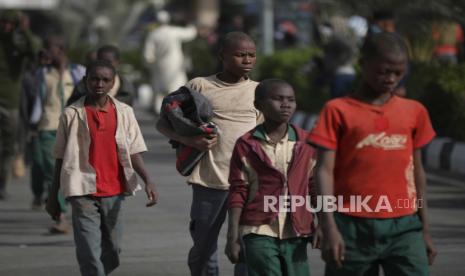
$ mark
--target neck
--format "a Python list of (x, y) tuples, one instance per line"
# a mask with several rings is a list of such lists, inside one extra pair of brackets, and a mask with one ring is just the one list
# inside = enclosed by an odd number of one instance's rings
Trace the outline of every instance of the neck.
[(64, 58), (60, 60), (55, 63), (54, 62), (54, 66), (60, 73), (61, 74), (67, 69), (68, 63), (66, 58)]
[(355, 92), (353, 95), (356, 98), (364, 102), (374, 105), (382, 105), (386, 103), (393, 96), (393, 92), (387, 92), (380, 94), (378, 94), (366, 84), (362, 84)]
[(93, 95), (89, 95), (87, 99), (88, 99), (88, 103), (93, 106), (99, 108), (104, 108), (107, 103), (109, 99), (108, 95), (104, 94), (100, 95), (91, 94)]
[(288, 123), (276, 122), (270, 120), (266, 120), (263, 124), (266, 133), (270, 138), (272, 141), (276, 143), (282, 139), (287, 133), (288, 127)]
[(248, 77), (244, 75), (242, 76), (236, 76), (231, 74), (226, 71), (224, 71), (220, 73), (216, 76), (222, 81), (228, 83), (238, 83), (246, 80), (247, 78)]

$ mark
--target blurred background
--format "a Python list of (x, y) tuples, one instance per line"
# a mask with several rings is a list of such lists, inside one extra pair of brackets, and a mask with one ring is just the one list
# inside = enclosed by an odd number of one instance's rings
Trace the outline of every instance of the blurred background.
[[(171, 17), (171, 24), (181, 26), (193, 23), (197, 28), (197, 38), (183, 44), (184, 64), (189, 78), (211, 74), (218, 70), (216, 54), (218, 40), (224, 33), (235, 30), (243, 31), (251, 35), (257, 43), (259, 50), (258, 64), (252, 77), (257, 80), (269, 77), (278, 77), (291, 81), (297, 92), (300, 109), (312, 113), (317, 113), (323, 103), (335, 95), (331, 84), (342, 65), (347, 70), (341, 70), (357, 77), (357, 50), (368, 33), (376, 31), (376, 20), (391, 20), (394, 27), (387, 25), (383, 26), (402, 35), (409, 46), (411, 61), (405, 84), (408, 97), (419, 99), (429, 108), (436, 131), (441, 135), (465, 141), (465, 128), (458, 128), (457, 125), (465, 125), (465, 82), (462, 77), (465, 73), (462, 28), (465, 23), (465, 1), (403, 0), (384, 1), (380, 0), (361, 1), (351, 0), (195, 0), (191, 1), (169, 0), (121, 0), (117, 1), (103, 0), (1, 0), (0, 9), (19, 9), (29, 16), (31, 30), (41, 38), (51, 33), (64, 33), (69, 42), (69, 57), (75, 62), (85, 64), (86, 53), (105, 44), (115, 44), (122, 50), (122, 69), (137, 86), (150, 83), (150, 73), (141, 54), (147, 34), (157, 27), (157, 11), (167, 10)], [(439, 54), (441, 44), (451, 44), (455, 49), (444, 58)]]

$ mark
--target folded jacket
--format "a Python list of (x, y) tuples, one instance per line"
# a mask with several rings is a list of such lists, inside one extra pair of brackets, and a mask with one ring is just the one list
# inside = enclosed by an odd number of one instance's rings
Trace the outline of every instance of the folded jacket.
[[(210, 103), (207, 98), (198, 92), (183, 86), (176, 91), (171, 93), (164, 98), (162, 104), (160, 120), (178, 134), (187, 137), (200, 135), (218, 133), (217, 126), (210, 121), (213, 116), (213, 111)], [(182, 144), (176, 141), (170, 140), (170, 144), (176, 149), (176, 167), (179, 173), (184, 176), (188, 176), (192, 171), (204, 155), (206, 151), (200, 151), (194, 148)]]

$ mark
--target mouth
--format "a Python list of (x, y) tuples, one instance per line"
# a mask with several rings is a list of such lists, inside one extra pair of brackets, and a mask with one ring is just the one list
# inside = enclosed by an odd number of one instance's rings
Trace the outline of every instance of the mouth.
[(382, 84), (382, 89), (391, 91), (395, 89), (397, 85), (398, 84)]

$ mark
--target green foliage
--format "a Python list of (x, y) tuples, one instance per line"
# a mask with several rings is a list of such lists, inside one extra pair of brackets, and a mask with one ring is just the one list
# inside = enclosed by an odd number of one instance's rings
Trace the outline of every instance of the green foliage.
[(190, 57), (192, 63), (191, 67), (193, 67), (189, 71), (189, 78), (192, 78), (200, 76), (206, 76), (214, 74), (218, 69), (219, 64), (217, 55), (208, 42), (204, 38), (198, 37), (194, 40), (184, 44), (183, 47), (185, 54)]
[(293, 87), (296, 93), (296, 97), (299, 109), (313, 113), (317, 113), (329, 98), (329, 94), (326, 90), (317, 88), (314, 84), (314, 79), (317, 72), (311, 68), (312, 58), (323, 55), (320, 49), (314, 48), (293, 48), (279, 51), (270, 56), (262, 56), (258, 58), (258, 63), (255, 72), (254, 79), (261, 80), (271, 78), (277, 78), (282, 79), (290, 83)]
[(465, 76), (465, 65), (445, 66), (441, 66), (433, 64), (426, 64), (413, 64), (411, 68), (411, 73), (408, 78), (407, 85), (407, 89), (409, 97), (415, 98), (422, 102), (428, 110), (435, 130), (439, 135), (453, 138), (460, 141), (465, 141), (465, 80), (463, 76)]

